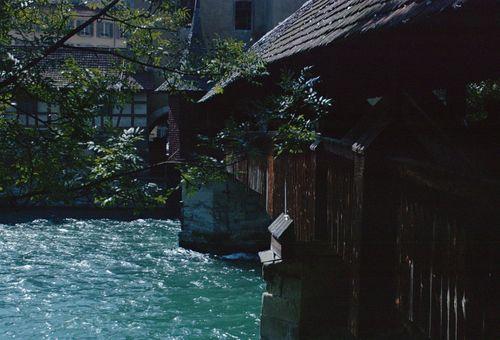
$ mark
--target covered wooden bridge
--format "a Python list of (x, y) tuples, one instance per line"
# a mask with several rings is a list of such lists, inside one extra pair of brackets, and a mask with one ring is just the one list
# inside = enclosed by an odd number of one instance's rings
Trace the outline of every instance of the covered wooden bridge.
[(271, 153), (266, 157), (248, 158), (235, 166), (236, 177), (260, 195), (267, 211), (276, 220), (270, 228), (270, 251), (262, 253), (267, 290), (263, 297), (261, 335), (263, 339), (396, 338), (494, 339), (500, 336), (498, 275), (500, 211), (500, 106), (498, 102), (488, 103), (488, 118), (477, 121), (466, 116), (467, 84), (489, 79), (498, 80), (500, 75), (500, 5), (498, 1), (416, 0), (314, 0), (308, 2), (294, 14), (256, 43), (253, 47), (269, 65), (270, 73), (260, 88), (237, 77), (225, 82), (223, 95), (208, 92), (202, 100), (212, 122), (221, 122), (242, 99), (258, 98), (274, 90), (281, 68), (299, 69), (310, 64), (321, 78), (321, 93), (334, 99), (333, 110), (320, 124), (321, 138), (303, 154), (277, 158)]

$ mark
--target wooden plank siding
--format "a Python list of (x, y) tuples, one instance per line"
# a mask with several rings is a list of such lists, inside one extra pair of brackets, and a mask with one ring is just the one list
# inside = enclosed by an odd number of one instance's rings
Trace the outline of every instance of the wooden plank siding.
[(336, 254), (348, 263), (352, 262), (353, 255), (352, 250), (352, 243), (353, 233), (352, 229), (353, 217), (353, 212), (352, 208), (354, 204), (353, 200), (354, 196), (353, 190), (354, 176), (354, 165), (353, 161), (339, 156), (333, 155), (327, 161), (326, 187), (327, 191), (326, 228), (327, 241), (334, 250)]
[(243, 172), (236, 177), (263, 196), (269, 215), (274, 218), (285, 210), (285, 182), (287, 211), (294, 221), (293, 256), (336, 256), (345, 266), (349, 306), (346, 326), (352, 335), (361, 337), (373, 332), (404, 327), (413, 330), (418, 336), (450, 339), (493, 338), (498, 309), (493, 298), (499, 294), (492, 283), (495, 277), (494, 260), (498, 258), (498, 243), (495, 239), (495, 222), (499, 220), (497, 213), (481, 209), (477, 203), (449, 193), (440, 192), (409, 180), (405, 175), (378, 158), (374, 159), (351, 151), (340, 145), (333, 147), (325, 143), (321, 148), (296, 155), (276, 158), (271, 155), (265, 158), (242, 161), (235, 169)]
[(307, 242), (314, 240), (314, 231), (316, 210), (314, 205), (316, 196), (315, 190), (316, 186), (316, 156), (314, 152), (308, 152), (291, 156), (276, 158), (270, 154), (267, 158), (262, 157), (245, 159), (235, 163), (231, 169), (236, 179), (260, 194), (266, 202), (266, 208), (271, 217), (275, 218), (285, 210), (285, 181), (287, 186), (286, 200), (288, 213), (293, 216), (295, 222), (298, 227), (295, 231), (296, 241)]
[(247, 174), (248, 187), (258, 193), (265, 197), (267, 188), (266, 180), (267, 174), (267, 160), (262, 157), (260, 158), (249, 158), (247, 161), (248, 176)]
[(495, 218), (485, 218), (490, 212), (477, 210), (472, 201), (468, 204), (453, 197), (431, 192), (425, 188), (406, 184), (403, 179), (398, 217), (397, 248), (398, 256), (396, 305), (403, 319), (425, 336), (432, 338), (461, 339), (472, 338), (493, 338), (498, 315), (494, 310), (494, 306), (493, 261), (498, 258), (498, 244), (494, 244), (493, 225), (481, 225), (481, 223)]
[(281, 159), (280, 162), (285, 162), (285, 166), (281, 168), (284, 173), (282, 174), (286, 180), (287, 193), (286, 197), (287, 201), (287, 212), (294, 220), (294, 233), (296, 242), (310, 242), (314, 240), (314, 235), (316, 222), (316, 154), (313, 152), (308, 152)]

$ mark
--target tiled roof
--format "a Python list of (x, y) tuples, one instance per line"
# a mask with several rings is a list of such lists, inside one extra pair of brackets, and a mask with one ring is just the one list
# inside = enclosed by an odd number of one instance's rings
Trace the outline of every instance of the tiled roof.
[[(188, 36), (188, 40), (186, 48), (184, 52), (184, 57), (197, 56), (203, 54), (200, 11), (200, 1), (190, 0), (185, 0), (181, 3), (193, 12), (191, 24)], [(202, 79), (193, 75), (189, 75), (179, 76), (178, 74), (174, 74), (156, 89), (157, 92), (169, 92), (173, 90), (182, 91), (189, 91), (204, 92), (210, 89), (210, 87), (205, 80)]]
[(208, 91), (209, 87), (206, 82), (201, 79), (197, 77), (191, 76), (183, 76), (181, 77), (172, 77), (172, 79), (168, 79), (155, 90), (157, 92), (169, 92), (173, 90), (180, 91), (190, 91), (203, 92)]
[[(67, 80), (62, 73), (62, 64), (67, 60), (73, 58), (79, 66), (86, 68), (94, 68), (111, 75), (115, 73), (115, 68), (119, 63), (124, 62), (120, 58), (112, 54), (106, 53), (106, 49), (79, 50), (68, 48), (61, 48), (47, 57), (40, 65), (43, 74), (53, 80), (56, 86), (63, 87), (69, 85)], [(146, 73), (139, 73), (127, 79), (129, 85), (140, 90), (153, 90), (155, 87), (151, 76)]]
[(253, 48), (268, 62), (284, 58), (315, 48), (328, 45), (341, 38), (364, 33), (371, 30), (400, 25), (415, 21), (433, 14), (439, 13), (448, 8), (460, 9), (465, 0), (309, 0), (297, 11), (256, 43)]
[[(460, 9), (467, 0), (309, 0), (303, 6), (255, 43), (252, 47), (268, 64), (321, 47), (330, 45), (343, 38), (364, 34), (366, 32), (388, 27), (392, 27), (416, 21), (441, 12), (447, 9)], [(204, 101), (216, 94), (213, 88), (200, 101)], [(232, 82), (228, 80), (218, 85), (223, 87)]]

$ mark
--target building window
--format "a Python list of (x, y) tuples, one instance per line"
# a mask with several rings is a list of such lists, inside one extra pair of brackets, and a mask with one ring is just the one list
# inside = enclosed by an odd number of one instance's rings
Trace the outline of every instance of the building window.
[(16, 102), (12, 102), (8, 104), (7, 104), (5, 108), (5, 113), (4, 111), (3, 115), (6, 119), (10, 119), (14, 120), (17, 119), (17, 104)]
[(138, 127), (146, 127), (147, 125), (147, 98), (146, 94), (136, 94), (138, 95), (134, 95), (133, 110), (133, 126)]
[(46, 103), (38, 100), (37, 105), (36, 116), (38, 119), (33, 118), (35, 117), (28, 117), (28, 125), (33, 126), (43, 126), (44, 122), (49, 123), (57, 119), (57, 116), (60, 112), (58, 104), (54, 104)]
[(113, 36), (114, 28), (114, 24), (111, 22), (98, 22), (97, 25), (97, 36), (100, 37), (112, 38)]
[(134, 94), (132, 103), (127, 103), (120, 106), (113, 107), (112, 114), (112, 120), (113, 126), (126, 128), (131, 127), (147, 127), (147, 98), (146, 94)]
[(251, 30), (252, 22), (252, 1), (235, 1), (235, 30)]
[[(78, 32), (78, 35), (81, 36), (93, 36), (94, 27), (92, 22), (91, 24), (87, 26)], [(77, 20), (76, 23), (76, 27), (78, 27), (84, 23), (86, 21), (82, 20)]]

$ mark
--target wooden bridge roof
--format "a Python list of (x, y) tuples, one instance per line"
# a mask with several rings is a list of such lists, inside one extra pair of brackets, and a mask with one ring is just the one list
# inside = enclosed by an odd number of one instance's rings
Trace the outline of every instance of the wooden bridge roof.
[[(251, 49), (263, 58), (268, 64), (289, 58), (316, 49), (332, 45), (343, 39), (362, 35), (368, 32), (415, 23), (424, 19), (446, 12), (459, 11), (466, 7), (466, 3), (485, 4), (492, 1), (488, 0), (352, 0), (309, 0), (303, 6), (255, 43)], [(236, 80), (238, 76), (234, 75), (217, 86), (224, 87)], [(205, 101), (216, 94), (215, 88), (208, 92), (200, 101)]]
[(264, 60), (268, 62), (284, 58), (315, 48), (328, 45), (341, 38), (360, 34), (385, 27), (396, 26), (408, 23), (450, 9), (459, 10), (464, 4), (465, 0), (426, 0), (422, 1), (410, 0), (309, 0), (301, 8), (257, 42), (253, 47)]

